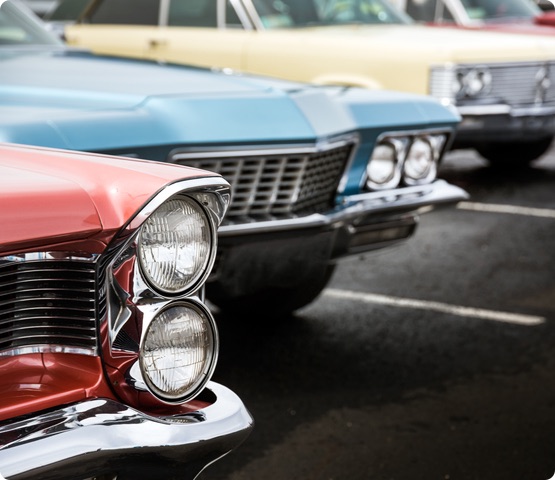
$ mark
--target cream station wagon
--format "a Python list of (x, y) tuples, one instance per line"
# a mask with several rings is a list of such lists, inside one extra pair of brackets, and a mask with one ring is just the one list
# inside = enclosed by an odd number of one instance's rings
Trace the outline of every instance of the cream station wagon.
[(555, 75), (555, 40), (548, 37), (443, 29), (413, 24), (409, 17), (384, 0), (93, 0), (81, 15), (77, 24), (66, 27), (66, 39), (71, 45), (87, 47), (98, 53), (154, 59), (166, 62), (225, 68), (320, 84), (351, 85), (375, 89), (383, 88), (430, 95), (455, 108), (463, 119), (454, 142), (453, 148), (475, 148), (492, 163), (527, 164), (547, 151), (555, 133), (555, 83), (549, 79)]

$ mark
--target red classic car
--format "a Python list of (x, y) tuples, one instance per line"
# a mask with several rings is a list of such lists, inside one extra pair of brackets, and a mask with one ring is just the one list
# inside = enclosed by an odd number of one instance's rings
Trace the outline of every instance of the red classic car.
[(9, 480), (194, 478), (204, 467), (239, 445), (252, 429), (252, 418), (239, 398), (227, 388), (210, 381), (218, 354), (218, 336), (214, 319), (204, 303), (204, 284), (215, 261), (217, 229), (229, 203), (229, 186), (219, 175), (197, 169), (154, 162), (12, 145), (0, 144), (0, 195), (2, 228), (0, 232), (0, 475)]
[(456, 26), (471, 29), (489, 30), (510, 33), (545, 35), (555, 35), (555, 12), (547, 11), (548, 0), (538, 4), (531, 0), (390, 0), (392, 4), (403, 10), (416, 21), (438, 26)]

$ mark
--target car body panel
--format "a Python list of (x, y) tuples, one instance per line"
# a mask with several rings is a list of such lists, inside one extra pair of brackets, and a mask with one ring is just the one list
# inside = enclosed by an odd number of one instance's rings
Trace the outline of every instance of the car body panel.
[[(98, 57), (86, 52), (59, 52), (54, 48), (50, 53), (34, 52), (14, 58), (0, 54), (0, 107), (3, 113), (0, 119), (0, 141), (88, 151), (115, 151), (124, 155), (136, 155), (136, 148), (158, 146), (162, 152), (167, 145), (265, 144), (313, 142), (320, 138), (360, 131), (364, 141), (373, 137), (376, 129), (397, 129), (400, 123), (409, 130), (424, 123), (431, 128), (441, 125), (454, 126), (459, 120), (458, 115), (429, 98), (396, 92), (360, 92), (355, 89), (325, 89), (293, 83), (222, 74), (175, 65), (162, 67), (151, 62)], [(355, 160), (361, 167), (349, 174), (348, 189), (358, 190), (367, 158), (362, 155)], [(158, 155), (154, 149), (154, 159), (165, 160), (164, 152)], [(81, 81), (76, 82), (71, 72), (80, 72)], [(128, 76), (139, 79), (129, 85)]]
[[(188, 174), (192, 178), (216, 175), (191, 169), (185, 170), (176, 166), (161, 166), (158, 162), (134, 161), (123, 158), (117, 163), (100, 155), (84, 155), (78, 152), (42, 151), (40, 156), (35, 150), (12, 145), (5, 148), (0, 159), (3, 175), (0, 179), (0, 202), (17, 201), (17, 208), (5, 208), (6, 224), (0, 235), (0, 251), (7, 251), (21, 246), (19, 242), (51, 244), (93, 238), (102, 232), (101, 238), (106, 241), (106, 232), (114, 232), (121, 227), (126, 218), (148, 200), (151, 191), (156, 191), (173, 178), (171, 174)], [(47, 162), (40, 158), (48, 158)]]

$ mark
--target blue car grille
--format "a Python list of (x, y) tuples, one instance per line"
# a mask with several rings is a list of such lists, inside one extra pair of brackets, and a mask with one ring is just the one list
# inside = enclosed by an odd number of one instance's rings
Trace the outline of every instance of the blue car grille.
[(338, 187), (353, 149), (354, 143), (344, 143), (320, 149), (298, 149), (235, 151), (195, 153), (183, 151), (173, 151), (169, 159), (171, 162), (195, 167), (219, 173), (230, 183), (232, 191), (232, 202), (225, 219), (224, 223), (240, 223), (294, 217), (329, 211), (334, 205)]
[(46, 351), (65, 351), (77, 353), (95, 354), (97, 350), (96, 309), (96, 275), (95, 266), (92, 262), (43, 260), (29, 261), (9, 261), (4, 258), (0, 262), (0, 355)]

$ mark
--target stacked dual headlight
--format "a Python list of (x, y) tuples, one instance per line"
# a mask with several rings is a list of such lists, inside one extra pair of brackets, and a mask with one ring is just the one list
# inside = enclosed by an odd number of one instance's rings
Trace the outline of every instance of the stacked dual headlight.
[[(214, 322), (209, 312), (199, 304), (189, 302), (170, 304), (155, 315), (145, 331), (140, 353), (140, 368), (146, 384), (157, 397), (169, 401), (181, 401), (197, 391), (209, 377), (215, 365), (217, 338)], [(175, 296), (191, 290), (204, 281), (209, 273), (212, 245), (214, 240), (209, 218), (199, 203), (187, 197), (176, 197), (165, 202), (149, 217), (142, 227), (138, 239), (138, 251), (142, 273), (149, 284), (163, 295)]]
[(374, 149), (367, 167), (366, 176), (366, 187), (371, 190), (382, 190), (396, 188), (401, 185), (408, 186), (429, 183), (436, 179), (437, 166), (447, 141), (447, 133), (432, 133), (434, 134), (410, 135), (386, 135), (380, 138)]
[(229, 186), (221, 178), (211, 179), (216, 185), (211, 189), (196, 191), (179, 190), (175, 185), (154, 199), (136, 218), (135, 223), (108, 269), (110, 285), (108, 299), (109, 340), (104, 348), (106, 362), (116, 391), (127, 400), (151, 405), (157, 403), (183, 403), (197, 395), (211, 377), (216, 364), (218, 349), (218, 335), (214, 319), (203, 301), (203, 287), (215, 261), (217, 242), (216, 229), (224, 214), (229, 202)]

